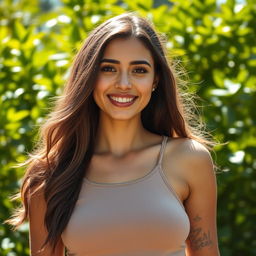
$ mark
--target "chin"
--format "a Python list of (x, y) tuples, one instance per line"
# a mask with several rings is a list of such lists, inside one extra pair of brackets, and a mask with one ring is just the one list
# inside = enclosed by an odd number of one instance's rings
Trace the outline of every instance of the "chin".
[(110, 114), (110, 113), (106, 115), (111, 119), (115, 121), (127, 121), (140, 117), (140, 113), (138, 114), (139, 113), (134, 114), (124, 113), (118, 113), (112, 114), (114, 113)]

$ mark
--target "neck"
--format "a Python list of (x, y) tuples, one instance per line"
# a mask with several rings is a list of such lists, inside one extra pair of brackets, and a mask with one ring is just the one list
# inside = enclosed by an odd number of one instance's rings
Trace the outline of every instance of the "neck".
[(114, 120), (109, 118), (104, 115), (100, 115), (99, 125), (96, 144), (95, 153), (110, 153), (118, 157), (122, 156), (134, 150), (139, 149), (143, 145), (146, 138), (150, 133), (146, 130), (145, 130), (142, 124), (140, 115), (137, 116), (130, 120)]

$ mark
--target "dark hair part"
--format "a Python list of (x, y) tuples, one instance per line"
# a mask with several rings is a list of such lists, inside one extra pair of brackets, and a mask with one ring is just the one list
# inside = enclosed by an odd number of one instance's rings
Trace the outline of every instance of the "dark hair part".
[(8, 222), (16, 227), (23, 223), (28, 217), (28, 210), (30, 198), (38, 191), (43, 191), (47, 208), (45, 216), (45, 225), (48, 231), (48, 236), (44, 244), (49, 244), (54, 250), (59, 240), (61, 235), (69, 221), (79, 195), (85, 173), (93, 154), (99, 118), (99, 110), (93, 99), (92, 95), (100, 63), (105, 49), (109, 42), (116, 38), (127, 38), (131, 37), (139, 39), (151, 52), (155, 63), (156, 73), (159, 78), (156, 91), (152, 95), (150, 102), (142, 112), (142, 122), (145, 129), (157, 134), (173, 137), (192, 138), (206, 145), (210, 144), (201, 134), (199, 129), (195, 130), (191, 124), (191, 117), (184, 104), (177, 86), (178, 82), (173, 68), (168, 62), (161, 38), (157, 34), (148, 21), (133, 14), (123, 14), (108, 20), (92, 31), (75, 57), (69, 79), (64, 89), (63, 95), (57, 99), (54, 110), (49, 115), (40, 132), (41, 138), (34, 153), (27, 162), (28, 166), (21, 189), (21, 197), (23, 205)]

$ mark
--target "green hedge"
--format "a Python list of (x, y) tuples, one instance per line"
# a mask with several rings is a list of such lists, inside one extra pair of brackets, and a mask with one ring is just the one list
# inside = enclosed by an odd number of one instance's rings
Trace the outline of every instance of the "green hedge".
[[(256, 255), (256, 227), (255, 223), (256, 209), (256, 159), (256, 52), (256, 4), (254, 0), (240, 1), (184, 0), (167, 2), (147, 0), (120, 1), (114, 0), (65, 0), (52, 6), (50, 1), (36, 1), (22, 0), (18, 1), (2, 0), (0, 4), (0, 161), (0, 188), (0, 221), (2, 222), (9, 216), (14, 204), (9, 199), (9, 195), (17, 191), (24, 170), (20, 168), (14, 169), (13, 165), (24, 160), (31, 149), (36, 138), (36, 131), (42, 120), (51, 107), (50, 102), (51, 97), (59, 94), (67, 77), (71, 61), (81, 42), (95, 26), (108, 18), (126, 11), (135, 11), (151, 19), (159, 31), (166, 34), (168, 38), (168, 50), (171, 57), (179, 60), (188, 72), (189, 78), (189, 90), (197, 93), (201, 98), (199, 104), (204, 106), (201, 110), (208, 129), (212, 132), (216, 140), (229, 143), (215, 148), (214, 159), (222, 172), (218, 176), (219, 203), (218, 208), (218, 230), (221, 255), (226, 256)], [(0, 224), (0, 256), (29, 255), (28, 244), (28, 224), (24, 225), (16, 232), (12, 232), (8, 226)]]

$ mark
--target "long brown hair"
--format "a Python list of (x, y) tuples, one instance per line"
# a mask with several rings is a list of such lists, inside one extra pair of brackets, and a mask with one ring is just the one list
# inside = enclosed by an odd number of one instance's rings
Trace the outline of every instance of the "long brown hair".
[(166, 52), (161, 39), (148, 21), (134, 14), (123, 14), (108, 20), (92, 31), (75, 57), (70, 76), (63, 93), (56, 102), (55, 107), (46, 120), (40, 131), (40, 138), (37, 148), (27, 162), (28, 166), (21, 188), (22, 207), (8, 222), (17, 227), (28, 218), (28, 207), (30, 198), (32, 194), (42, 189), (47, 207), (45, 217), (45, 225), (48, 231), (48, 236), (44, 245), (48, 243), (54, 249), (71, 216), (80, 192), (84, 177), (94, 151), (94, 145), (98, 127), (99, 111), (92, 96), (100, 62), (105, 48), (110, 41), (116, 38), (124, 38), (133, 37), (142, 41), (152, 54), (159, 79), (156, 91), (152, 95), (150, 102), (142, 112), (141, 118), (144, 128), (154, 133), (171, 137), (193, 138), (207, 146), (208, 141), (200, 135), (200, 129), (196, 129), (192, 123), (190, 107), (185, 105), (177, 85), (179, 81), (174, 69), (167, 59)]

